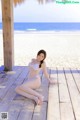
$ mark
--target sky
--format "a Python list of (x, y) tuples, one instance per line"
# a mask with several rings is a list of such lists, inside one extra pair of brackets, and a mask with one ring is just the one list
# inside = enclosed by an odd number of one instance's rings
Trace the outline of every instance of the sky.
[[(80, 3), (78, 4), (60, 4), (55, 2), (51, 2), (41, 5), (43, 4), (39, 4), (37, 0), (26, 0), (25, 2), (20, 5), (18, 5), (15, 7), (14, 8), (14, 22), (80, 22)], [(2, 21), (1, 8), (0, 6), (0, 22)], [(76, 1), (80, 1), (78, 0), (73, 0)], [(0, 4), (1, 6), (1, 2)]]

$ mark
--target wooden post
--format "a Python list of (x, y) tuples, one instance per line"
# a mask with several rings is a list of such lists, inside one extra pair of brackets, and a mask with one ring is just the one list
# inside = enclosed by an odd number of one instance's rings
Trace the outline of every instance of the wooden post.
[(13, 24), (13, 0), (2, 0), (2, 15), (3, 29), (3, 42), (4, 56), (4, 65), (5, 69), (3, 70), (12, 70), (12, 68), (14, 64), (14, 39)]

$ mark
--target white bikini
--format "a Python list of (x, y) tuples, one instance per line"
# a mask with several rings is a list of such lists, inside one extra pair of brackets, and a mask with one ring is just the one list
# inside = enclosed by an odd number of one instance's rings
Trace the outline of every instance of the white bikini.
[(31, 72), (34, 72), (30, 70), (33, 70), (31, 69), (37, 70), (41, 70), (41, 68), (39, 68), (39, 63), (35, 63), (31, 62), (29, 64), (29, 72), (28, 79), (30, 80), (34, 80), (38, 78), (39, 78), (39, 71), (36, 75), (35, 73), (31, 78), (31, 74), (30, 76)]
[(39, 63), (29, 63), (29, 67), (31, 67), (35, 70), (38, 70), (39, 68)]

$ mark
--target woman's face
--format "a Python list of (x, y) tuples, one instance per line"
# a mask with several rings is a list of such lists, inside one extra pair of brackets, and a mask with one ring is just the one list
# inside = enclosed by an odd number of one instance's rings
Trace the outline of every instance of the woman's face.
[(43, 53), (39, 53), (41, 54), (37, 55), (37, 59), (39, 62), (43, 60), (44, 60), (44, 54)]

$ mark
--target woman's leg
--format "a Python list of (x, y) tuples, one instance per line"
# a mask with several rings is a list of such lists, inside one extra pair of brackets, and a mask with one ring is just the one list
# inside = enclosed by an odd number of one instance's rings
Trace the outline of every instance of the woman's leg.
[(35, 95), (34, 96), (39, 98), (42, 104), (43, 100), (43, 96), (31, 88), (27, 86), (25, 87), (20, 87), (19, 89), (24, 91), (25, 92), (26, 92), (31, 95)]
[(16, 88), (15, 91), (19, 94), (30, 99), (34, 100), (36, 103), (36, 104), (40, 105), (38, 104), (41, 104), (40, 100), (38, 99), (39, 98), (33, 95), (31, 95), (26, 92), (25, 92), (22, 90)]
[[(36, 97), (38, 97), (38, 98), (41, 102), (42, 104), (43, 100), (43, 96), (34, 90), (32, 89), (35, 89), (39, 87), (41, 83), (40, 82), (37, 78), (36, 80), (30, 81), (21, 85), (16, 88), (16, 92), (18, 93), (18, 91), (22, 91), (27, 93), (28, 94), (32, 95)], [(20, 95), (20, 92), (19, 93)]]

